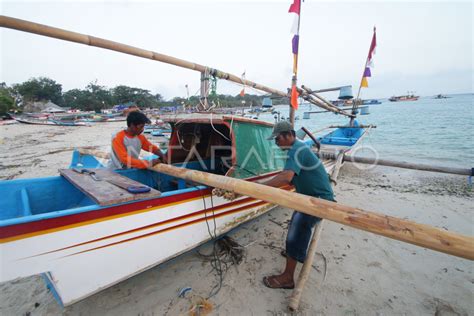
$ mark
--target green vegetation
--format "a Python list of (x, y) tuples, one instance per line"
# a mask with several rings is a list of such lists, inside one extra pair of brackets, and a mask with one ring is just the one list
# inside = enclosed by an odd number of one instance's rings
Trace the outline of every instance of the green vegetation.
[(36, 101), (49, 100), (58, 105), (63, 105), (62, 92), (62, 85), (57, 83), (53, 80), (48, 78), (42, 77), (37, 78), (33, 78), (23, 83), (19, 84), (14, 84), (12, 88), (16, 92), (23, 97), (23, 100), (28, 102), (31, 101)]
[[(99, 85), (96, 81), (90, 83), (83, 89), (73, 89), (63, 93), (62, 89), (62, 85), (52, 79), (43, 77), (29, 79), (28, 81), (8, 87), (4, 84), (0, 87), (0, 114), (7, 111), (15, 106), (15, 99), (19, 100), (17, 109), (21, 110), (21, 106), (31, 102), (40, 101), (51, 101), (60, 106), (78, 109), (88, 111), (99, 111), (117, 104), (133, 104), (143, 108), (153, 108), (167, 106), (179, 106), (183, 105), (195, 107), (200, 102), (199, 97), (193, 96), (188, 99), (176, 97), (168, 101), (164, 100), (161, 94), (153, 94), (148, 90), (120, 85), (110, 89), (104, 86)], [(247, 94), (243, 96), (238, 95), (236, 96), (218, 94), (209, 96), (209, 102), (214, 104), (219, 107), (254, 107), (262, 105), (263, 96), (253, 95)], [(276, 105), (287, 101), (285, 98), (278, 98), (273, 101)]]
[(12, 109), (14, 108), (15, 104), (14, 98), (12, 96), (10, 91), (4, 83), (3, 83), (1, 84), (0, 85), (0, 115), (4, 115)]

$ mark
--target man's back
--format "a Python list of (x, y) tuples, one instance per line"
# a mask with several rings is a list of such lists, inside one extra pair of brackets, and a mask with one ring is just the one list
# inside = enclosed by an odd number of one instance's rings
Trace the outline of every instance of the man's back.
[(316, 155), (311, 150), (307, 145), (299, 140), (295, 140), (292, 146), (288, 152), (288, 158), (285, 165), (285, 170), (291, 170), (295, 173), (292, 182), (295, 187), (297, 192), (299, 193), (329, 200), (334, 200), (334, 196), (328, 175), (322, 163)]

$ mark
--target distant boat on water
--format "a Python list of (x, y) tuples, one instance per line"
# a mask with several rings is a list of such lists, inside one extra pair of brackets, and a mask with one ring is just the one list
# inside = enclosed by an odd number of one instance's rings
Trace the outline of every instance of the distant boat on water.
[[(339, 107), (346, 106), (350, 106), (353, 104), (354, 100), (352, 99), (350, 100), (337, 100), (331, 101), (331, 103)], [(382, 104), (382, 102), (377, 99), (366, 99), (358, 102), (359, 105), (375, 105)]]
[(362, 101), (362, 105), (373, 105), (382, 104), (382, 102), (376, 99), (367, 99), (369, 100), (364, 100)]
[(408, 101), (417, 101), (419, 98), (419, 96), (415, 96), (413, 92), (408, 92), (408, 94), (407, 95), (397, 96), (393, 96), (389, 98), (389, 101), (393, 102)]
[(16, 116), (10, 115), (14, 118), (13, 119), (20, 123), (36, 125), (45, 125), (66, 126), (87, 126), (87, 122), (81, 122), (73, 120), (61, 120), (49, 118), (38, 118), (27, 116)]
[(446, 99), (451, 97), (445, 95), (439, 94), (435, 96), (434, 95), (433, 99)]

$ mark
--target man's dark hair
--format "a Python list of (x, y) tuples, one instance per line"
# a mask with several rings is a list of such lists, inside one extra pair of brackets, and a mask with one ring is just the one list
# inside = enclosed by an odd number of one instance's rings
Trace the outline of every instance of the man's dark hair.
[(134, 112), (130, 112), (127, 117), (127, 126), (129, 127), (132, 125), (150, 124), (151, 122), (144, 113), (137, 111), (132, 111)]
[(285, 138), (287, 138), (290, 134), (294, 137), (296, 137), (296, 132), (293, 130), (292, 130), (288, 132), (281, 132), (280, 135), (281, 135)]

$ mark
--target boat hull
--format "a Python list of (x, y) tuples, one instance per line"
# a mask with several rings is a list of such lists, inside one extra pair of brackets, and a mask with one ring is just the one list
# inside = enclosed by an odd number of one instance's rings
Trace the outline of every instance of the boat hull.
[(2, 255), (2, 267), (1, 282), (37, 274), (44, 273), (50, 286), (62, 305), (67, 306), (200, 245), (212, 239), (210, 233), (215, 231), (218, 236), (268, 211), (273, 205), (247, 197), (242, 197), (234, 201), (230, 201), (210, 195), (210, 189), (203, 187), (197, 189), (186, 189), (182, 192), (150, 200), (81, 212), (59, 217), (47, 218), (1, 227), (0, 232), (0, 251)]

